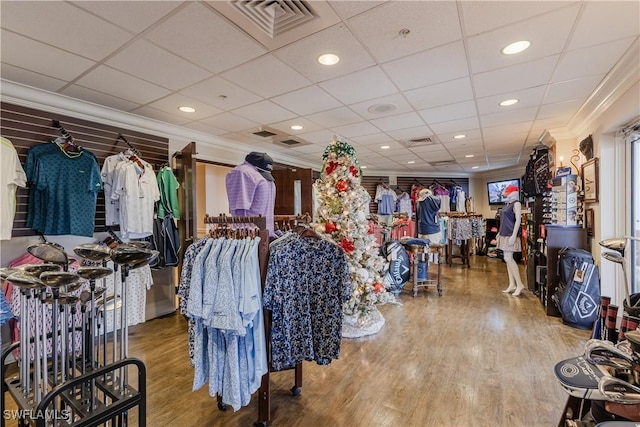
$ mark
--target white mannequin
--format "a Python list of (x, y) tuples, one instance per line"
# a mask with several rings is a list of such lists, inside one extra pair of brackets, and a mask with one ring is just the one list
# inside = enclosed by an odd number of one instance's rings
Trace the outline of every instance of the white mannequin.
[(519, 191), (512, 191), (507, 193), (508, 187), (503, 194), (507, 199), (507, 204), (513, 203), (513, 213), (515, 217), (513, 230), (511, 236), (497, 236), (501, 239), (506, 239), (506, 249), (500, 248), (500, 243), (498, 246), (503, 252), (504, 260), (506, 264), (509, 278), (509, 284), (507, 288), (501, 292), (508, 293), (513, 292), (512, 296), (520, 296), (524, 288), (519, 271), (518, 266), (513, 257), (514, 250), (509, 250), (520, 246), (516, 244), (520, 241), (518, 234), (521, 224), (521, 203), (518, 201), (519, 197)]

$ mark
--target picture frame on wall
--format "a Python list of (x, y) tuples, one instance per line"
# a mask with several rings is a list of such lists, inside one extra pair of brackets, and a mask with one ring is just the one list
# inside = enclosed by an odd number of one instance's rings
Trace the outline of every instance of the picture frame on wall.
[(594, 209), (590, 208), (585, 210), (585, 227), (587, 231), (587, 235), (589, 236), (593, 236), (594, 234)]
[(581, 165), (582, 189), (584, 192), (584, 197), (583, 201), (586, 203), (595, 203), (599, 201), (599, 190), (598, 186), (599, 176), (599, 171), (598, 158), (596, 157)]

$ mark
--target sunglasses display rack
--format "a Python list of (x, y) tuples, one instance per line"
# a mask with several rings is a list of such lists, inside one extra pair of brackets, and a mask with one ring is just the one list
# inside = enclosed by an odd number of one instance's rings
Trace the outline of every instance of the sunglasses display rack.
[(552, 180), (553, 185), (549, 194), (543, 198), (544, 205), (543, 210), (543, 223), (566, 226), (575, 226), (579, 225), (579, 205), (578, 201), (580, 189), (577, 183), (578, 179), (578, 175), (566, 175), (557, 177)]

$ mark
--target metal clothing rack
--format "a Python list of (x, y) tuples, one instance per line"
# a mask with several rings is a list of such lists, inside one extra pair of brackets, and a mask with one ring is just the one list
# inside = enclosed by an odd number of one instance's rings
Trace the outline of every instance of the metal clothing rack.
[[(264, 291), (269, 255), (269, 234), (266, 223), (266, 217), (260, 216), (256, 217), (228, 216), (222, 214), (217, 217), (206, 215), (204, 221), (205, 224), (219, 224), (225, 226), (233, 226), (245, 224), (251, 224), (259, 229), (258, 234), (260, 238), (258, 253), (261, 283), (261, 287)], [(270, 372), (272, 372), (271, 359), (271, 311), (263, 309), (267, 355), (268, 371), (262, 378), (260, 387), (258, 391), (258, 419), (253, 426), (262, 427), (266, 427), (271, 419)], [(295, 367), (295, 381), (294, 386), (290, 390), (295, 397), (301, 393), (302, 381), (302, 364), (298, 363)], [(221, 410), (225, 410), (218, 401), (218, 405)]]

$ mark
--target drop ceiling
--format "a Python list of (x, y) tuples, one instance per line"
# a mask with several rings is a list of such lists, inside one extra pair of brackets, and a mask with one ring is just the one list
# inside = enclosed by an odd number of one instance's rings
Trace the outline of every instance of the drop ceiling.
[[(325, 147), (336, 134), (354, 144), (361, 165), (368, 166), (370, 175), (383, 170), (409, 175), (419, 173), (470, 174), (522, 165), (545, 128), (554, 136), (579, 137), (571, 134), (577, 116), (602, 89), (603, 82), (630, 51), (637, 51), (640, 32), (640, 2), (631, 1), (232, 1), (43, 1), (1, 1), (1, 79), (60, 94), (211, 135), (233, 147), (269, 152), (275, 158), (295, 158), (303, 166), (318, 167)], [(508, 56), (500, 52), (505, 45), (523, 39), (531, 41), (531, 47), (521, 54)], [(330, 67), (319, 65), (316, 57), (326, 52), (338, 54), (341, 61)], [(512, 97), (520, 101), (512, 107), (501, 107), (498, 102)], [(182, 113), (177, 107), (187, 105), (196, 108), (196, 113)], [(278, 134), (270, 138), (255, 135), (264, 129)], [(294, 123), (304, 126), (301, 130), (289, 129)], [(465, 133), (465, 139), (452, 138)]]

